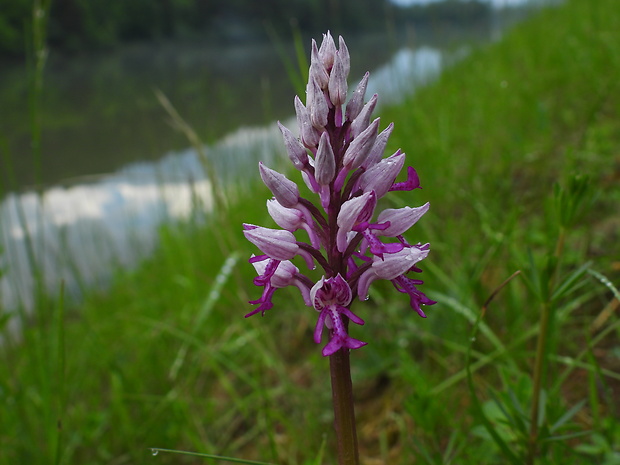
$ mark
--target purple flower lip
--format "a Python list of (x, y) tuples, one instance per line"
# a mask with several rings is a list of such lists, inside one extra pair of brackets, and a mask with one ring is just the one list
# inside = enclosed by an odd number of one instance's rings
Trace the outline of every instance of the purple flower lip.
[(407, 181), (400, 183), (395, 183), (390, 189), (390, 191), (395, 191), (399, 190), (404, 191), (409, 191), (417, 188), (421, 188), (419, 179), (417, 173), (413, 167), (407, 167)]
[[(306, 89), (305, 106), (297, 95), (294, 100), (299, 136), (278, 123), (289, 159), (308, 189), (314, 200), (304, 198), (296, 182), (259, 162), (260, 177), (274, 196), (266, 202), (269, 214), (280, 230), (244, 223), (244, 236), (262, 251), (260, 255), (249, 258), (257, 273), (253, 283), (262, 288), (262, 295), (249, 303), (257, 306), (247, 316), (265, 312), (273, 307), (272, 297), (277, 289), (294, 286), (300, 290), (304, 304), (319, 313), (314, 333), (315, 342), (320, 344), (325, 328), (330, 332), (321, 354), (328, 357), (340, 350), (356, 349), (368, 344), (349, 335), (349, 321), (362, 326), (365, 321), (350, 310), (356, 298), (367, 300), (371, 284), (378, 279), (391, 281), (397, 292), (408, 294), (411, 308), (425, 318), (422, 306), (435, 304), (419, 288), (423, 282), (408, 275), (421, 272), (417, 265), (429, 255), (430, 244), (410, 245), (404, 237), (429, 209), (429, 203), (416, 207), (378, 209), (381, 199), (391, 191), (410, 191), (420, 188), (419, 174), (411, 166), (407, 167), (405, 181), (395, 182), (406, 163), (406, 154), (399, 149), (388, 158), (383, 156), (395, 124), (380, 130), (381, 118), (371, 119), (378, 100), (376, 93), (364, 103), (369, 74), (365, 74), (347, 101), (350, 54), (341, 36), (337, 47), (329, 31), (319, 46), (312, 40), (309, 77)], [(302, 274), (294, 263), (301, 256), (309, 269), (322, 268), (322, 277), (317, 281)]]
[(327, 357), (342, 348), (355, 349), (368, 344), (349, 336), (342, 320), (342, 315), (359, 325), (363, 325), (364, 321), (356, 315), (347, 307), (352, 299), (352, 292), (347, 282), (339, 273), (336, 277), (326, 279), (322, 277), (313, 287), (310, 292), (310, 298), (316, 310), (320, 312), (314, 334), (314, 339), (317, 344), (321, 342), (323, 327), (328, 327), (331, 331), (331, 339), (321, 353)]
[(310, 295), (304, 276), (299, 273), (299, 269), (293, 265), (290, 261), (278, 261), (269, 259), (265, 256), (253, 256), (249, 259), (259, 276), (253, 281), (257, 285), (265, 286), (264, 292), (260, 299), (250, 302), (256, 304), (260, 304), (258, 308), (246, 315), (247, 317), (259, 312), (264, 315), (265, 311), (272, 308), (271, 297), (277, 288), (282, 288), (293, 285), (299, 288), (306, 306), (311, 306)]
[(335, 278), (330, 278), (326, 279), (323, 277), (314, 285), (310, 292), (311, 300), (315, 308), (319, 311), (330, 305), (348, 306), (352, 299), (352, 292), (348, 284), (339, 273)]

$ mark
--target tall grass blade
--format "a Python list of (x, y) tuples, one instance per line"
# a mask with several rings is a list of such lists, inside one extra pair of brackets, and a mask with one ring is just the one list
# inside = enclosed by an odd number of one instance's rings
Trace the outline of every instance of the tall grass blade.
[(56, 412), (57, 416), (55, 449), (54, 460), (55, 465), (59, 465), (62, 459), (63, 433), (63, 414), (66, 405), (65, 382), (66, 365), (64, 309), (65, 305), (64, 300), (64, 296), (65, 288), (64, 281), (61, 281), (56, 314), (55, 361), (53, 370), (56, 381), (55, 398), (56, 396)]
[(550, 432), (554, 432), (565, 424), (573, 418), (583, 407), (586, 403), (586, 400), (582, 400), (576, 404), (572, 407), (559, 418), (550, 428)]
[(153, 455), (156, 455), (160, 452), (174, 453), (179, 454), (200, 457), (212, 459), (222, 461), (234, 463), (238, 463), (250, 465), (276, 465), (272, 463), (256, 461), (241, 459), (230, 457), (221, 456), (210, 454), (192, 452), (176, 450), (169, 449), (155, 448), (149, 448)]
[(488, 338), (491, 343), (499, 350), (505, 351), (505, 346), (488, 325), (482, 321), (480, 316), (476, 317), (475, 312), (469, 307), (449, 295), (438, 292), (429, 293), (433, 299), (438, 301), (452, 309), (456, 313), (462, 316), (472, 324), (477, 325), (481, 333)]
[(182, 117), (164, 93), (158, 89), (154, 89), (155, 95), (161, 105), (171, 118), (175, 127), (185, 135), (199, 156), (205, 168), (205, 174), (211, 184), (217, 211), (223, 213), (227, 210), (228, 202), (214, 165), (206, 152), (204, 144), (196, 132)]
[(614, 295), (616, 299), (620, 301), (620, 290), (604, 275), (592, 269), (588, 269), (587, 272), (593, 276), (598, 280), (611, 291)]
[(481, 313), (474, 323), (470, 339), (470, 343), (466, 358), (467, 380), (473, 407), (477, 417), (482, 423), (486, 430), (507, 460), (514, 465), (522, 465), (522, 460), (512, 451), (510, 447), (502, 438), (484, 412), (483, 407), (478, 397), (474, 383), (471, 367), (471, 350), (477, 333), (481, 323)]
[(576, 290), (584, 284), (579, 282), (580, 278), (584, 276), (586, 272), (588, 272), (592, 262), (588, 261), (580, 267), (572, 272), (555, 290), (552, 295), (551, 298), (552, 301), (565, 297)]
[(309, 66), (305, 52), (305, 49), (299, 28), (293, 27), (293, 40), (296, 58), (297, 63), (294, 63), (288, 55), (284, 41), (280, 38), (276, 30), (269, 24), (266, 29), (277, 52), (284, 66), (289, 79), (293, 86), (297, 95), (305, 95), (306, 83), (308, 80)]
[[(223, 287), (229, 279), (240, 256), (240, 252), (235, 252), (228, 256), (214, 280), (214, 282), (208, 295), (197, 316), (190, 334), (193, 338), (203, 326), (220, 296)], [(190, 343), (186, 341), (180, 348), (174, 361), (170, 368), (169, 375), (170, 379), (176, 379), (179, 372), (184, 362)]]

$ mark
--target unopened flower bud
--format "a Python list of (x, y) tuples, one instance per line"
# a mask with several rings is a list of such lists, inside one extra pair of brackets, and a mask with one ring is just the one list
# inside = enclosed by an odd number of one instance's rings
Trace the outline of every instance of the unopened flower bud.
[(350, 71), (350, 55), (348, 49), (344, 40), (341, 35), (339, 38), (339, 48), (338, 53), (344, 69), (345, 76), (348, 76)]
[(310, 69), (309, 73), (310, 79), (315, 79), (321, 89), (326, 89), (329, 81), (329, 76), (326, 70), (324, 65), (319, 56), (319, 52), (316, 43), (314, 39), (312, 39), (311, 60)]
[(282, 174), (265, 166), (262, 162), (259, 162), (259, 169), (260, 175), (264, 183), (271, 191), (280, 204), (286, 207), (294, 207), (299, 201), (299, 191), (297, 185)]
[(356, 137), (368, 127), (370, 121), (370, 117), (377, 103), (377, 94), (374, 94), (368, 102), (364, 106), (361, 111), (353, 121), (351, 124), (351, 133), (352, 137)]
[(369, 78), (369, 74), (370, 73), (366, 72), (362, 79), (353, 93), (353, 94), (346, 106), (345, 116), (347, 120), (352, 121), (357, 117), (362, 109), (364, 102), (365, 94)]
[(353, 140), (347, 149), (343, 157), (343, 166), (350, 170), (354, 170), (363, 164), (375, 142), (379, 125), (380, 118), (377, 118), (361, 133)]
[(318, 184), (324, 186), (329, 184), (334, 178), (336, 169), (334, 153), (330, 143), (328, 134), (325, 131), (321, 136), (315, 159), (315, 177)]
[(307, 97), (306, 106), (310, 116), (310, 120), (315, 129), (323, 129), (327, 124), (328, 114), (329, 110), (324, 92), (323, 92), (315, 79), (311, 76), (307, 86)]
[(278, 122), (278, 126), (283, 136), (288, 156), (296, 169), (301, 170), (307, 166), (308, 162), (308, 156), (306, 150), (299, 140), (296, 138), (290, 130)]
[(345, 66), (341, 57), (341, 51), (337, 51), (334, 65), (330, 74), (328, 87), (330, 100), (334, 106), (340, 106), (346, 101), (347, 85), (347, 71), (345, 70)]
[(334, 41), (329, 31), (323, 35), (323, 40), (319, 49), (319, 56), (326, 70), (330, 70), (333, 66), (336, 49)]
[(363, 165), (367, 169), (373, 166), (379, 162), (382, 158), (389, 138), (392, 132), (394, 127), (394, 123), (390, 123), (387, 128), (382, 131), (377, 137)]
[(302, 103), (298, 96), (295, 96), (294, 103), (297, 117), (297, 121), (300, 131), (301, 140), (306, 147), (311, 148), (316, 147), (319, 141), (319, 132), (313, 127), (308, 109)]

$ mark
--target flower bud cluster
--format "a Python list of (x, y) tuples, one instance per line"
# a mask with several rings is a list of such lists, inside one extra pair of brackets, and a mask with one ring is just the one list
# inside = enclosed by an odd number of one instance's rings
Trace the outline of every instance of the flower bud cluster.
[[(408, 277), (409, 272), (422, 272), (416, 265), (429, 254), (430, 244), (409, 244), (402, 235), (430, 208), (428, 203), (419, 207), (407, 207), (376, 212), (378, 200), (391, 191), (410, 191), (420, 187), (418, 176), (412, 167), (408, 167), (406, 181), (395, 182), (405, 163), (405, 154), (399, 150), (387, 158), (383, 156), (393, 124), (379, 132), (380, 118), (370, 119), (377, 102), (376, 93), (364, 104), (368, 76), (367, 72), (347, 102), (347, 79), (350, 68), (350, 56), (344, 40), (340, 36), (338, 49), (329, 32), (324, 35), (320, 48), (312, 41), (311, 60), (305, 105), (297, 96), (294, 101), (299, 129), (299, 138), (278, 122), (289, 157), (310, 191), (318, 196), (317, 204), (301, 197), (297, 184), (281, 174), (259, 163), (261, 179), (274, 195), (267, 203), (269, 214), (282, 230), (244, 224), (244, 235), (263, 252), (250, 259), (258, 274), (253, 283), (264, 288), (261, 298), (250, 302), (258, 306), (245, 317), (259, 313), (263, 314), (273, 306), (272, 297), (276, 289), (292, 285), (298, 287), (306, 305), (320, 312), (313, 338), (320, 344), (324, 327), (330, 329), (329, 341), (322, 352), (326, 357), (341, 349), (355, 349), (367, 344), (348, 335), (348, 321), (361, 325), (365, 322), (349, 309), (354, 298), (367, 299), (370, 284), (377, 279), (390, 280), (398, 291), (409, 295), (411, 306), (420, 316), (425, 317), (421, 306), (435, 304), (418, 289), (422, 281)], [(304, 259), (309, 269), (322, 268), (323, 276), (315, 283), (291, 262), (297, 255)], [(301, 241), (293, 234), (300, 230), (306, 231), (308, 242)]]

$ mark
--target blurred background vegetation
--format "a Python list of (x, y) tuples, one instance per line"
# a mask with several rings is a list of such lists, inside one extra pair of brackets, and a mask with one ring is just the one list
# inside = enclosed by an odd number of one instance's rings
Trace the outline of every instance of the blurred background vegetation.
[[(384, 30), (388, 21), (393, 26), (399, 23), (428, 24), (432, 22), (459, 22), (484, 21), (491, 10), (489, 4), (478, 0), (470, 1), (449, 0), (425, 5), (414, 5), (406, 8), (397, 6), (387, 0), (260, 0), (141, 0), (123, 1), (93, 0), (56, 0), (52, 2), (48, 28), (48, 44), (57, 50), (75, 52), (113, 48), (125, 42), (170, 39), (188, 40), (203, 38), (230, 41), (265, 39), (268, 30), (289, 35), (292, 27), (310, 34), (322, 33), (327, 19), (334, 29), (341, 32)], [(31, 0), (0, 0), (0, 56), (18, 56), (23, 54), (24, 46), (30, 33), (28, 24), (32, 9)]]

